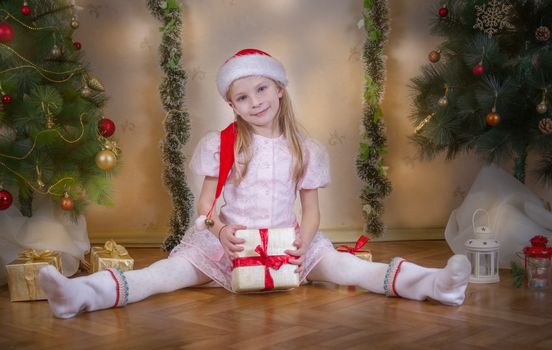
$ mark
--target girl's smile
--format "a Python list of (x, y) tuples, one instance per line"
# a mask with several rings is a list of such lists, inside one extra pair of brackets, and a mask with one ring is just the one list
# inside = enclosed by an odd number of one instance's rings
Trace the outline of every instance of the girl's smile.
[(280, 99), (283, 94), (282, 88), (277, 85), (273, 80), (260, 76), (249, 76), (234, 81), (229, 90), (229, 103), (235, 113), (241, 117), (253, 128), (254, 132), (260, 135), (268, 137), (274, 137), (279, 136), (279, 130), (277, 126), (277, 117), (280, 105)]

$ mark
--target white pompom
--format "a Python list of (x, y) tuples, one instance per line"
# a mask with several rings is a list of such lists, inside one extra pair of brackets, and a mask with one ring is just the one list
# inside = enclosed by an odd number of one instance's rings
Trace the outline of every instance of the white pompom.
[(204, 215), (200, 215), (195, 221), (195, 227), (199, 230), (205, 230), (206, 228), (205, 222), (206, 218), (206, 216)]

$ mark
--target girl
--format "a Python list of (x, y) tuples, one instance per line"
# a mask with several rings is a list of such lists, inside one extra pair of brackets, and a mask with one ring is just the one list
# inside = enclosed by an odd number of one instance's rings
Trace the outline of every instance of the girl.
[[(217, 75), (218, 90), (236, 114), (236, 124), (232, 128), (235, 161), (227, 181), (220, 181), (225, 185), (224, 202), (219, 214), (211, 213), (218, 194), (217, 185), (221, 172), (218, 166), (228, 160), (220, 152), (221, 137), (219, 132), (209, 133), (201, 139), (190, 162), (191, 170), (205, 177), (198, 202), (199, 217), (167, 259), (159, 261), (144, 269), (126, 272), (110, 269), (84, 277), (66, 279), (51, 265), (40, 270), (39, 279), (55, 316), (63, 318), (73, 317), (80, 312), (121, 306), (141, 300), (151, 295), (204, 284), (213, 281), (231, 291), (231, 258), (242, 249), (243, 240), (234, 236), (238, 229), (268, 227), (297, 227), (296, 250), (285, 251), (294, 257), (290, 262), (296, 265), (301, 281), (307, 280), (327, 281), (343, 285), (355, 285), (373, 292), (419, 300), (430, 298), (449, 305), (462, 305), (470, 271), (470, 263), (464, 255), (454, 255), (443, 269), (425, 268), (396, 257), (388, 264), (364, 261), (348, 253), (337, 252), (328, 239), (318, 232), (319, 220), (318, 188), (326, 187), (330, 183), (328, 155), (321, 145), (299, 132), (286, 88), (287, 78), (283, 65), (267, 53), (256, 49), (245, 49), (236, 53), (223, 64)], [(300, 198), (302, 215), (299, 229), (293, 210), (297, 192)]]

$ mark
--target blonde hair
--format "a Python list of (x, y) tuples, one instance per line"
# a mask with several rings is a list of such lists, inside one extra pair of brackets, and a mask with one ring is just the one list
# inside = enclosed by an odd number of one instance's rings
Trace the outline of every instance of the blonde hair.
[[(286, 89), (281, 83), (274, 81), (279, 88), (282, 89), (282, 96), (280, 100), (279, 110), (276, 116), (277, 123), (279, 130), (287, 139), (288, 147), (291, 153), (293, 161), (292, 179), (296, 184), (305, 172), (305, 159), (302, 146), (302, 135), (299, 123), (296, 121), (290, 97)], [(253, 155), (251, 147), (253, 136), (253, 129), (242, 117), (236, 114), (236, 118), (238, 126), (238, 131), (234, 146), (234, 152), (236, 163), (235, 169), (236, 173), (235, 180), (240, 182), (247, 173), (250, 161)]]

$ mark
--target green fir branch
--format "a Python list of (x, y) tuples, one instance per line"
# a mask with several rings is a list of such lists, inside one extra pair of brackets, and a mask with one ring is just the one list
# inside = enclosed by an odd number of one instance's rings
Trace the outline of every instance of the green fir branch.
[[(18, 201), (23, 215), (32, 216), (32, 200), (38, 196), (47, 196), (57, 205), (66, 190), (75, 203), (74, 209), (66, 213), (76, 220), (90, 202), (104, 204), (109, 202), (103, 198), (111, 189), (110, 180), (107, 173), (97, 167), (94, 160), (102, 145), (98, 137), (98, 123), (108, 97), (101, 93), (86, 99), (80, 95), (83, 74), (91, 77), (89, 65), (83, 61), (83, 53), (75, 49), (71, 38), (75, 30), (70, 27), (73, 6), (66, 0), (30, 0), (29, 4), (33, 9), (33, 17), (24, 17), (19, 12), (22, 3), (11, 1), (0, 1), (0, 12), (8, 17), (4, 19), (12, 24), (17, 34), (12, 40), (0, 45), (0, 81), (4, 93), (9, 94), (13, 99), (9, 105), (3, 106), (0, 130), (7, 132), (0, 141), (0, 180)], [(52, 57), (53, 44), (63, 47), (62, 57)], [(91, 192), (86, 190), (86, 183), (97, 183)], [(116, 173), (117, 166), (108, 173)]]
[[(445, 1), (435, 1), (431, 10), (433, 15), (431, 26), (432, 33), (443, 37), (444, 41), (439, 45), (441, 60), (436, 63), (428, 63), (422, 66), (420, 74), (411, 80), (411, 87), (415, 92), (413, 113), (410, 118), (417, 131), (411, 138), (417, 145), (424, 158), (432, 158), (441, 153), (446, 154), (447, 159), (452, 159), (464, 151), (472, 151), (489, 163), (505, 164), (514, 161), (514, 177), (524, 182), (529, 152), (535, 152), (540, 159), (536, 172), (541, 181), (548, 182), (552, 160), (548, 156), (552, 143), (549, 136), (538, 128), (539, 121), (551, 118), (552, 84), (552, 40), (538, 40), (535, 29), (544, 25), (550, 28), (548, 19), (552, 18), (552, 3), (541, 1), (509, 2), (514, 7), (506, 14), (514, 29), (503, 29), (491, 36), (474, 26), (478, 16), (475, 6), (485, 2), (478, 0), (449, 0)], [(536, 107), (541, 101), (545, 90), (548, 112), (539, 115)], [(471, 70), (478, 63), (483, 63), (484, 74), (477, 76)], [(443, 97), (445, 83), (449, 88), (446, 107), (437, 102)], [(494, 111), (500, 116), (497, 123), (487, 120), (487, 116)], [(440, 17), (437, 10), (444, 5), (449, 10), (447, 16)], [(486, 19), (485, 27), (493, 24)]]
[(511, 266), (510, 275), (512, 276), (513, 280), (513, 287), (518, 288), (522, 286), (527, 276), (527, 273), (525, 269), (515, 262), (511, 262)]

